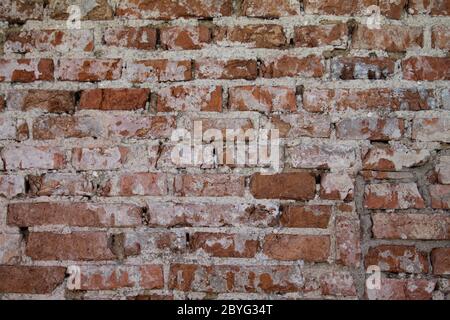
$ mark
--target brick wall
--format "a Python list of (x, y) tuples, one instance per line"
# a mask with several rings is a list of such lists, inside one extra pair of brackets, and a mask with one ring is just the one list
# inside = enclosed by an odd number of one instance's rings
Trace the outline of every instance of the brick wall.
[[(1, 0), (0, 9), (0, 160), (0, 298), (101, 298), (148, 299), (219, 298), (450, 299), (450, 56), (450, 4), (449, 0), (348, 1), (326, 0), (156, 0)], [(210, 128), (277, 128), (281, 137), (280, 172), (261, 174), (261, 164), (239, 166), (221, 163), (204, 166), (181, 166), (171, 162), (171, 133), (178, 128), (191, 129), (195, 119)], [(366, 267), (377, 265), (382, 270), (381, 289), (365, 290)], [(68, 5), (77, 4), (82, 12), (81, 29), (67, 29)], [(78, 290), (68, 290), (66, 270), (70, 266), (79, 266), (82, 281)], [(381, 26), (375, 28), (367, 14), (378, 4)]]

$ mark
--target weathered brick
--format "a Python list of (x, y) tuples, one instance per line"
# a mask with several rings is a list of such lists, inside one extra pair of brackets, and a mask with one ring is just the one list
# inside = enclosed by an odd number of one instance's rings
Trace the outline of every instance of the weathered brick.
[(259, 244), (258, 240), (251, 239), (253, 238), (245, 234), (207, 233), (209, 232), (197, 232), (190, 235), (189, 242), (189, 246), (191, 251), (199, 253), (201, 251), (203, 251), (209, 255), (215, 257), (251, 258), (256, 256)]
[(168, 190), (167, 189), (168, 186), (166, 174), (160, 173), (121, 173), (106, 180), (106, 181), (101, 187), (100, 193), (105, 196), (126, 196), (139, 195), (162, 196), (167, 195)]
[(0, 283), (0, 293), (14, 293), (37, 294), (51, 294), (58, 286), (62, 284), (65, 278), (65, 267), (31, 266), (6, 266), (2, 265), (0, 268), (0, 277), (2, 280)]
[(214, 34), (214, 41), (221, 46), (241, 46), (253, 48), (277, 48), (286, 45), (287, 40), (282, 26), (274, 24), (263, 25), (259, 24), (257, 25), (251, 25), (228, 27), (220, 27)]
[(322, 199), (335, 200), (342, 200), (349, 201), (353, 199), (354, 189), (354, 185), (355, 181), (350, 175), (344, 172), (337, 172), (335, 173), (326, 173), (322, 174), (321, 179), (320, 196)]
[(104, 136), (104, 130), (99, 119), (89, 116), (59, 115), (61, 116), (43, 116), (36, 118), (33, 122), (33, 138), (37, 140), (50, 140), (64, 138), (76, 138), (99, 137)]
[(24, 22), (28, 20), (42, 20), (44, 15), (44, 0), (4, 0), (0, 8), (0, 20), (5, 20), (11, 23), (20, 22)]
[(366, 289), (366, 295), (369, 300), (431, 300), (433, 291), (434, 291), (436, 284), (436, 280), (416, 279), (400, 279), (382, 278), (381, 280), (380, 289)]
[(137, 83), (152, 82), (184, 81), (192, 79), (191, 60), (177, 60), (159, 59), (157, 60), (144, 60), (128, 62), (126, 70), (124, 73), (124, 78), (131, 82)]
[(0, 196), (2, 196), (9, 199), (25, 193), (25, 181), (23, 176), (11, 175), (0, 175)]
[(150, 1), (152, 0), (121, 0), (116, 10), (116, 15), (125, 17), (131, 19), (158, 19), (167, 20), (179, 18), (211, 18), (225, 16), (230, 16), (232, 13), (232, 0), (226, 0), (211, 1), (203, 0), (191, 0), (184, 2), (174, 2), (170, 0)]
[(102, 260), (113, 260), (117, 258), (116, 249), (112, 247), (111, 239), (105, 232), (76, 232), (69, 234), (60, 234), (45, 232), (33, 232), (29, 234), (26, 247), (26, 255), (35, 260), (81, 260), (85, 261)]
[(373, 226), (372, 230), (375, 238), (384, 239), (409, 239), (432, 240), (446, 240), (450, 239), (450, 218), (448, 215), (436, 214), (404, 214), (376, 213), (372, 215)]
[(92, 179), (84, 175), (67, 173), (47, 173), (42, 175), (28, 175), (28, 181), (30, 190), (29, 191), (32, 195), (41, 196), (92, 196), (95, 191), (94, 183)]
[(72, 59), (64, 58), (59, 60), (59, 64), (56, 71), (56, 78), (63, 81), (69, 81), (92, 82), (117, 80), (121, 77), (122, 71), (122, 61), (119, 59)]
[(75, 93), (71, 91), (55, 90), (33, 90), (16, 90), (8, 92), (7, 99), (7, 104), (8, 110), (27, 111), (36, 109), (49, 112), (61, 113), (63, 112), (70, 113), (75, 111)]
[(363, 25), (358, 25), (352, 39), (352, 46), (354, 49), (377, 50), (375, 49), (396, 52), (400, 52), (423, 47), (423, 31), (421, 27), (411, 27), (391, 25), (385, 25), (381, 26), (381, 29), (373, 29)]
[(269, 18), (276, 18), (295, 15), (300, 15), (300, 5), (297, 0), (292, 1), (286, 0), (244, 0), (241, 7), (242, 15), (250, 17)]
[(200, 59), (196, 59), (195, 62), (194, 67), (196, 71), (196, 77), (200, 79), (244, 79), (251, 80), (256, 79), (257, 75), (257, 60), (247, 60), (235, 59), (231, 60), (207, 58), (202, 58)]
[(400, 183), (396, 184), (382, 183), (380, 184), (370, 184), (365, 187), (364, 198), (364, 207), (371, 209), (397, 209), (420, 208), (424, 208), (424, 201), (415, 183)]
[(122, 168), (124, 163), (127, 161), (128, 154), (130, 153), (130, 149), (126, 147), (116, 147), (112, 148), (74, 148), (72, 151), (72, 164), (76, 170), (112, 170)]
[(312, 55), (302, 58), (285, 55), (284, 56), (264, 59), (261, 66), (261, 73), (263, 77), (268, 78), (293, 77), (315, 78), (319, 78), (323, 76), (325, 69), (322, 59), (318, 56)]
[[(81, 11), (81, 20), (111, 20), (114, 15), (114, 11), (112, 7), (107, 0), (94, 0), (96, 1), (88, 2), (79, 1), (75, 2), (78, 3)], [(74, 2), (70, 0), (49, 0), (48, 10), (52, 19), (61, 20), (67, 20), (69, 16), (69, 6), (74, 4)]]
[(316, 228), (327, 229), (331, 215), (332, 210), (331, 206), (325, 205), (282, 205), (282, 212), (280, 218), (280, 223), (283, 227), (294, 228)]
[(96, 227), (129, 227), (141, 225), (141, 221), (142, 209), (134, 205), (122, 204), (102, 204), (75, 202), (67, 203), (69, 202), (34, 202), (32, 203), (14, 203), (8, 205), (8, 211), (7, 220), (8, 224), (21, 227), (28, 227), (46, 225), (58, 225)]
[(408, 3), (408, 13), (415, 15), (418, 14), (429, 14), (433, 16), (446, 16), (450, 15), (450, 4), (445, 0), (433, 0), (429, 1), (425, 0), (410, 0)]
[(0, 118), (0, 140), (25, 140), (28, 136), (28, 127), (23, 120), (17, 120), (9, 116), (3, 115)]
[(450, 142), (450, 118), (441, 117), (439, 118), (417, 118), (413, 120), (412, 137), (413, 139), (421, 141), (435, 141)]
[(436, 248), (432, 250), (431, 255), (431, 260), (433, 268), (433, 274), (440, 275), (446, 275), (450, 274), (450, 248)]
[(54, 78), (54, 63), (52, 59), (36, 59), (0, 59), (0, 82), (24, 82), (26, 83), (36, 81), (52, 81)]
[(431, 204), (432, 208), (443, 209), (450, 209), (450, 185), (431, 185), (429, 188), (431, 199)]
[(357, 217), (345, 216), (337, 216), (336, 219), (335, 231), (336, 233), (336, 242), (337, 262), (340, 264), (351, 267), (359, 267), (360, 265), (362, 255), (361, 250), (361, 234), (360, 222)]
[(437, 49), (450, 50), (450, 27), (440, 25), (438, 26), (434, 26), (432, 29), (432, 47)]
[(28, 31), (7, 32), (6, 39), (4, 46), (5, 52), (19, 53), (42, 52), (57, 52), (65, 54), (73, 52), (92, 52), (94, 48), (94, 38), (92, 30), (32, 30)]
[(311, 26), (303, 26), (295, 27), (294, 32), (294, 42), (296, 47), (314, 47), (329, 46), (344, 47), (347, 45), (348, 37), (348, 29), (346, 23), (340, 23), (338, 24), (317, 25)]
[(138, 115), (117, 115), (107, 119), (106, 124), (106, 129), (110, 137), (144, 139), (167, 138), (171, 136), (173, 130), (176, 126), (175, 118), (170, 116), (145, 116), (136, 114)]
[(330, 253), (330, 240), (328, 236), (315, 236), (293, 235), (271, 234), (265, 237), (263, 248), (264, 253), (270, 258), (280, 260), (302, 260), (310, 262), (321, 262), (326, 261)]
[(315, 195), (315, 188), (316, 184), (314, 175), (309, 172), (293, 172), (291, 173), (283, 173), (272, 175), (255, 174), (251, 177), (250, 186), (250, 191), (253, 196), (258, 199), (287, 199), (304, 200), (313, 199)]
[(96, 89), (86, 90), (81, 93), (79, 108), (82, 109), (111, 110), (133, 110), (144, 109), (149, 98), (150, 93), (150, 89), (133, 89)]
[(186, 111), (200, 111), (221, 112), (222, 108), (222, 86), (177, 86), (175, 87), (167, 87), (160, 90), (158, 94), (157, 107), (157, 112)]
[(399, 171), (405, 168), (409, 168), (419, 166), (427, 162), (430, 157), (430, 153), (428, 150), (410, 149), (405, 146), (401, 145), (400, 146), (390, 147), (380, 147), (374, 146), (367, 152), (363, 159), (363, 168), (371, 170), (394, 170)]
[(394, 75), (395, 69), (395, 64), (396, 60), (394, 58), (382, 57), (339, 57), (332, 60), (331, 69), (332, 75), (334, 79), (349, 80), (359, 79), (382, 80), (390, 78)]
[(395, 118), (353, 118), (339, 121), (336, 125), (336, 133), (338, 138), (349, 140), (379, 140), (383, 141), (392, 140), (397, 140), (403, 137), (405, 130), (404, 120)]
[(144, 50), (155, 50), (157, 41), (157, 33), (156, 29), (149, 27), (141, 27), (137, 28), (133, 27), (122, 27), (120, 28), (109, 28), (104, 31), (103, 39), (105, 44), (108, 46), (129, 48), (133, 49)]
[(371, 265), (375, 265), (380, 267), (381, 271), (397, 273), (428, 273), (428, 258), (426, 253), (417, 249), (415, 246), (393, 245), (380, 245), (375, 247), (371, 247), (365, 257), (365, 264), (366, 268)]
[(341, 169), (351, 167), (356, 164), (356, 151), (354, 147), (342, 144), (330, 143), (312, 144), (308, 143), (290, 147), (287, 149), (286, 153), (288, 157), (288, 163), (295, 168), (326, 168)]
[(287, 87), (257, 86), (241, 86), (237, 87), (229, 88), (229, 109), (237, 111), (249, 111), (272, 112), (280, 111), (295, 112), (297, 108), (296, 103), (296, 93), (294, 88)]
[(193, 50), (200, 49), (206, 47), (210, 43), (211, 39), (211, 30), (206, 26), (200, 25), (198, 26), (170, 26), (164, 27), (160, 29), (160, 35), (161, 45), (164, 49), (169, 50)]
[(420, 56), (418, 57), (411, 57), (406, 59), (402, 61), (402, 65), (403, 77), (406, 80), (418, 81), (422, 80), (426, 81), (443, 80), (450, 80), (450, 58), (446, 57), (440, 57)]
[(0, 245), (2, 249), (0, 252), (0, 265), (14, 265), (20, 263), (22, 251), (21, 247), (22, 239), (22, 234), (16, 234), (0, 233)]
[(436, 165), (435, 170), (438, 176), (438, 179), (439, 183), (444, 184), (450, 184), (450, 156), (449, 156), (444, 155), (439, 157), (438, 163)]
[(39, 147), (29, 146), (8, 146), (3, 148), (0, 154), (6, 170), (42, 169), (62, 169), (66, 166), (65, 154), (61, 149), (57, 148), (43, 146)]
[(82, 266), (80, 269), (80, 290), (84, 290), (88, 291), (93, 290), (114, 290), (122, 288), (127, 288), (134, 287), (136, 284), (135, 274), (138, 268), (130, 266)]
[(269, 118), (271, 127), (279, 130), (279, 136), (282, 138), (296, 138), (300, 136), (323, 138), (330, 137), (331, 131), (331, 120), (329, 116), (323, 115), (318, 115), (306, 113), (300, 113), (296, 114), (276, 115)]
[(198, 196), (209, 197), (240, 196), (244, 196), (245, 184), (245, 176), (222, 174), (203, 174), (199, 175), (185, 174), (180, 175), (176, 175), (174, 182), (174, 191), (177, 196)]

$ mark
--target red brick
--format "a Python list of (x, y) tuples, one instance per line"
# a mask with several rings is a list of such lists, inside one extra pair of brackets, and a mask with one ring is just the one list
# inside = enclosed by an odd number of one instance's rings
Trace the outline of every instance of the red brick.
[(172, 132), (175, 128), (176, 122), (174, 117), (156, 116), (145, 116), (137, 114), (138, 115), (117, 115), (110, 118), (106, 121), (108, 135), (111, 137), (140, 139), (146, 139), (167, 138), (171, 136)]
[(211, 30), (206, 26), (200, 25), (198, 26), (169, 26), (161, 28), (160, 31), (161, 46), (166, 50), (195, 50), (200, 49), (206, 47), (210, 43), (211, 39)]
[(36, 118), (33, 122), (33, 138), (37, 140), (49, 140), (63, 138), (76, 138), (99, 137), (104, 135), (103, 129), (99, 120), (91, 116), (80, 116), (62, 115), (60, 116), (43, 116)]
[(337, 136), (339, 139), (352, 140), (380, 140), (384, 141), (391, 140), (398, 140), (403, 137), (405, 130), (404, 120), (393, 118), (354, 118), (342, 120), (336, 124)]
[(380, 13), (390, 19), (400, 19), (403, 11), (406, 5), (406, 0), (402, 0), (397, 2), (393, 2), (388, 0), (366, 0), (348, 1), (344, 2), (337, 0), (326, 0), (322, 1), (308, 0), (303, 1), (306, 14), (345, 15), (366, 15), (370, 12), (368, 10), (371, 6), (376, 5), (380, 7)]
[(373, 226), (372, 229), (374, 237), (380, 239), (405, 239), (434, 240), (450, 240), (450, 218), (448, 215), (434, 214), (399, 214), (377, 213), (372, 215)]
[(269, 205), (258, 205), (238, 203), (234, 204), (200, 203), (166, 203), (150, 202), (147, 204), (148, 210), (148, 225), (154, 227), (182, 227), (186, 226), (201, 227), (243, 226), (262, 227), (273, 226), (276, 222), (278, 207)]
[(298, 292), (304, 288), (304, 283), (299, 268), (292, 266), (242, 266), (220, 265), (207, 266), (195, 264), (174, 264), (170, 266), (169, 289), (184, 291), (213, 292), (251, 293), (255, 292), (262, 293), (275, 293)]
[(322, 275), (319, 280), (319, 283), (321, 287), (321, 294), (329, 296), (350, 297), (357, 296), (356, 288), (353, 277), (349, 272), (329, 272)]
[(212, 2), (207, 0), (190, 0), (186, 2), (174, 2), (170, 0), (151, 1), (145, 0), (122, 0), (119, 4), (116, 11), (116, 15), (120, 17), (121, 16), (131, 19), (156, 19), (169, 20), (183, 17), (184, 18), (211, 18), (225, 16), (230, 16), (232, 13), (232, 0), (221, 0)]
[(256, 86), (241, 86), (239, 87), (234, 87), (229, 89), (229, 109), (236, 111), (248, 111), (273, 112), (280, 111), (295, 112), (297, 108), (296, 103), (296, 93), (294, 88), (288, 87)]
[(279, 136), (282, 138), (296, 138), (300, 136), (324, 138), (330, 137), (331, 131), (331, 118), (326, 115), (321, 115), (305, 113), (295, 113), (297, 114), (275, 115), (269, 118), (271, 127), (279, 130)]
[(79, 108), (82, 109), (111, 110), (127, 110), (131, 111), (140, 109), (144, 109), (149, 98), (150, 93), (150, 89), (133, 89), (96, 89), (86, 90), (82, 92), (80, 100)]
[(181, 175), (176, 175), (174, 182), (174, 191), (177, 196), (217, 197), (234, 196), (243, 196), (245, 188), (245, 177), (237, 175), (221, 174), (201, 174), (196, 175), (188, 174), (183, 174)]
[(436, 281), (423, 279), (399, 279), (381, 278), (381, 288), (379, 289), (366, 290), (366, 294), (369, 300), (432, 300), (432, 293), (434, 290), (436, 285)]
[(189, 246), (191, 251), (198, 254), (203, 251), (209, 255), (215, 257), (251, 258), (255, 257), (258, 250), (259, 243), (258, 240), (253, 240), (252, 237), (244, 234), (231, 234), (219, 233), (197, 232), (190, 235), (189, 242)]
[(356, 164), (356, 150), (352, 146), (336, 144), (337, 143), (322, 143), (320, 144), (301, 144), (297, 146), (289, 147), (286, 152), (289, 159), (288, 161), (291, 166), (295, 168), (321, 168), (325, 169), (332, 168), (341, 169), (350, 167)]
[(336, 244), (337, 262), (343, 265), (356, 268), (360, 266), (361, 259), (362, 255), (361, 250), (361, 233), (360, 222), (358, 217), (345, 216), (337, 216), (336, 219), (335, 231), (336, 233)]
[(284, 56), (262, 60), (261, 73), (263, 77), (268, 78), (293, 77), (315, 78), (319, 78), (323, 76), (325, 69), (322, 59), (318, 56), (312, 55), (302, 58), (284, 55)]
[(432, 208), (441, 209), (450, 209), (450, 185), (431, 185), (429, 188), (431, 199), (431, 206)]
[(439, 183), (444, 184), (450, 184), (450, 155), (442, 155), (441, 157), (440, 155), (438, 162), (435, 167), (435, 171), (437, 175), (438, 181)]
[(349, 201), (353, 199), (355, 181), (350, 175), (344, 172), (337, 172), (335, 173), (326, 173), (322, 174), (321, 179), (320, 197), (323, 199), (332, 200), (342, 200)]
[(274, 48), (283, 47), (286, 43), (287, 40), (282, 26), (274, 24), (259, 24), (257, 25), (251, 25), (228, 27), (221, 27), (214, 33), (214, 41), (221, 46), (242, 46), (250, 48)]
[(105, 266), (82, 266), (80, 269), (81, 278), (80, 279), (80, 290), (90, 291), (91, 290), (114, 290), (122, 288), (130, 288), (136, 286), (136, 281), (133, 273), (136, 272), (136, 267), (128, 266)]
[(308, 262), (322, 262), (326, 261), (330, 254), (330, 240), (328, 236), (285, 235), (279, 234), (271, 234), (265, 237), (263, 248), (264, 253), (270, 258), (278, 260), (304, 260)]
[(450, 50), (450, 27), (449, 27), (441, 25), (439, 26), (434, 26), (432, 29), (432, 47), (437, 49)]
[(280, 218), (280, 222), (281, 226), (291, 228), (314, 228), (327, 229), (331, 215), (332, 210), (331, 206), (325, 205), (282, 205), (282, 212)]
[(365, 186), (364, 199), (364, 207), (371, 209), (399, 209), (420, 208), (424, 208), (424, 200), (419, 192), (415, 183), (400, 183), (396, 184), (383, 183), (379, 184), (373, 184)]
[(428, 14), (434, 16), (446, 16), (450, 15), (450, 4), (445, 0), (410, 0), (408, 3), (408, 13), (415, 15), (418, 14)]
[[(95, 0), (95, 6), (90, 5), (81, 6), (81, 20), (109, 20), (113, 19), (114, 14), (114, 10), (107, 0)], [(69, 16), (68, 10), (69, 6), (74, 3), (70, 0), (49, 0), (48, 10), (51, 18), (58, 20), (67, 20)]]
[(22, 22), (29, 20), (42, 20), (44, 15), (44, 1), (38, 0), (4, 0), (0, 8), (0, 20), (5, 20), (11, 23)]
[(331, 67), (332, 75), (334, 79), (349, 80), (359, 79), (382, 80), (390, 78), (394, 75), (395, 69), (395, 64), (396, 60), (394, 58), (380, 57), (339, 57), (332, 60)]
[(75, 93), (71, 91), (55, 90), (37, 90), (33, 89), (31, 90), (20, 90), (10, 91), (7, 96), (7, 105), (9, 110), (26, 111), (37, 109), (39, 110), (58, 113), (63, 112), (70, 113), (75, 111)]
[(250, 191), (255, 198), (260, 199), (283, 199), (304, 200), (313, 199), (315, 195), (315, 188), (316, 184), (314, 175), (309, 172), (293, 172), (291, 173), (283, 173), (272, 175), (254, 174), (251, 178), (250, 187)]
[(373, 146), (366, 154), (363, 159), (363, 168), (371, 170), (394, 170), (399, 171), (405, 168), (415, 167), (426, 163), (430, 157), (430, 152), (426, 150), (412, 149), (405, 147), (381, 147)]
[(25, 83), (37, 81), (52, 81), (54, 78), (54, 63), (52, 59), (0, 59), (0, 82), (25, 82)]
[(294, 28), (294, 42), (296, 47), (312, 47), (331, 46), (344, 47), (347, 45), (348, 37), (348, 29), (346, 23), (341, 23), (337, 24), (318, 25), (308, 26), (300, 26)]
[(63, 58), (65, 59), (60, 59), (58, 67), (56, 72), (58, 80), (67, 81), (93, 82), (117, 80), (121, 77), (122, 71), (122, 61), (119, 59), (71, 59)]
[(170, 294), (166, 295), (152, 294), (142, 294), (144, 295), (139, 295), (131, 297), (127, 297), (127, 300), (147, 301), (163, 301), (170, 300), (168, 301), (174, 300), (174, 295)]
[(144, 289), (164, 289), (164, 278), (163, 267), (160, 265), (144, 265), (140, 267), (140, 287)]
[(122, 168), (127, 159), (130, 149), (126, 147), (116, 147), (112, 148), (76, 148), (72, 149), (72, 164), (76, 170), (112, 170)]
[(450, 58), (446, 57), (440, 57), (421, 56), (417, 57), (411, 57), (403, 60), (402, 64), (403, 78), (406, 80), (418, 81), (421, 80), (427, 81), (442, 80), (450, 80)]
[(257, 60), (246, 60), (236, 59), (230, 60), (207, 58), (196, 59), (195, 62), (196, 77), (200, 79), (242, 79), (251, 80), (256, 79), (257, 75)]
[(134, 254), (139, 253), (143, 256), (147, 256), (156, 257), (162, 254), (188, 254), (187, 245), (187, 236), (184, 231), (178, 232), (166, 231), (148, 233), (145, 230), (140, 232), (131, 232), (126, 234), (125, 253)]
[(95, 190), (92, 178), (84, 175), (67, 173), (48, 173), (38, 176), (32, 175), (28, 176), (28, 181), (30, 189), (29, 191), (32, 195), (41, 196), (91, 196), (94, 194)]
[(298, 15), (300, 14), (300, 5), (297, 0), (292, 1), (288, 0), (244, 0), (242, 4), (241, 10), (242, 15), (250, 17), (269, 18), (278, 18), (287, 16)]
[(6, 104), (5, 99), (3, 95), (0, 95), (0, 112), (3, 112), (5, 108)]
[(68, 203), (68, 202), (53, 203), (49, 202), (34, 202), (32, 203), (14, 203), (8, 205), (8, 213), (7, 220), (8, 224), (21, 227), (28, 227), (46, 225), (60, 225), (84, 227), (129, 227), (141, 225), (141, 221), (142, 209), (134, 205), (122, 204), (102, 204), (75, 202)]
[(431, 260), (433, 268), (433, 274), (438, 275), (446, 275), (450, 274), (450, 248), (437, 248), (432, 250), (431, 255)]
[(61, 149), (57, 148), (43, 146), (39, 147), (29, 146), (8, 146), (2, 149), (1, 154), (4, 164), (6, 170), (42, 169), (62, 169), (66, 166), (65, 154)]
[(441, 117), (439, 118), (417, 118), (413, 120), (412, 137), (413, 139), (421, 141), (433, 141), (450, 142), (450, 118)]
[(138, 28), (132, 27), (123, 27), (121, 28), (109, 28), (105, 30), (103, 38), (104, 42), (107, 46), (120, 47), (142, 50), (156, 50), (157, 34), (156, 29), (149, 27), (142, 27)]
[(168, 186), (166, 174), (160, 173), (122, 173), (107, 179), (101, 189), (101, 194), (104, 196), (130, 196), (137, 195), (160, 196), (166, 196), (168, 191), (167, 188)]
[(0, 268), (0, 277), (2, 280), (0, 283), (0, 292), (5, 293), (41, 294), (50, 294), (60, 285), (64, 282), (65, 276), (65, 267), (14, 266), (6, 266), (2, 265)]
[(136, 83), (155, 82), (181, 81), (192, 80), (191, 60), (177, 60), (159, 59), (157, 60), (144, 60), (128, 62), (124, 77), (129, 81)]
[(6, 115), (0, 115), (0, 140), (26, 140), (28, 137), (28, 126), (24, 120), (18, 120)]
[(40, 52), (55, 52), (64, 53), (77, 52), (81, 53), (86, 52), (92, 52), (94, 48), (94, 38), (92, 30), (31, 30), (29, 31), (15, 31), (7, 33), (5, 44), (4, 43), (5, 52), (19, 53)]
[(26, 255), (35, 260), (81, 260), (85, 261), (100, 260), (113, 260), (117, 258), (117, 252), (113, 252), (116, 248), (112, 248), (113, 244), (109, 236), (103, 232), (77, 232), (69, 234), (58, 234), (46, 232), (33, 232), (29, 234), (26, 247)]
[(22, 250), (22, 244), (23, 236), (20, 234), (0, 233), (0, 245), (2, 249), (0, 252), (0, 265), (14, 265), (19, 264), (21, 260)]
[(209, 86), (211, 87), (203, 86), (178, 86), (176, 87), (167, 87), (160, 90), (158, 94), (157, 107), (157, 112), (186, 111), (197, 111), (222, 112), (222, 86)]
[(354, 49), (375, 50), (384, 50), (394, 52), (400, 52), (423, 47), (423, 29), (420, 27), (411, 27), (391, 25), (384, 25), (379, 29), (372, 29), (367, 26), (359, 25), (353, 35), (352, 42), (352, 46)]
[(365, 257), (365, 264), (366, 268), (371, 265), (377, 265), (383, 272), (404, 273), (428, 273), (428, 258), (426, 253), (419, 250), (415, 246), (393, 245), (380, 245), (375, 247), (371, 247)]
[(2, 196), (9, 199), (25, 193), (25, 182), (24, 177), (15, 175), (0, 175), (0, 196)]

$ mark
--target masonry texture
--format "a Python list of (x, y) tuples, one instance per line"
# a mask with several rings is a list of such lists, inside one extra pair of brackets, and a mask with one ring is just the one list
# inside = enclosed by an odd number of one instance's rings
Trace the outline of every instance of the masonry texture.
[[(0, 299), (258, 299), (450, 299), (450, 0), (1, 0), (0, 11)], [(175, 165), (171, 160), (171, 132), (177, 128), (192, 129), (194, 120), (202, 120), (204, 128), (278, 128), (281, 137), (280, 170), (269, 175), (260, 173), (263, 165)], [(380, 290), (366, 290), (366, 267), (377, 265), (382, 270)], [(67, 28), (68, 6), (78, 5), (82, 14), (81, 29)], [(67, 288), (69, 266), (81, 267), (81, 285), (76, 291)], [(379, 7), (381, 26), (374, 30), (367, 8)]]

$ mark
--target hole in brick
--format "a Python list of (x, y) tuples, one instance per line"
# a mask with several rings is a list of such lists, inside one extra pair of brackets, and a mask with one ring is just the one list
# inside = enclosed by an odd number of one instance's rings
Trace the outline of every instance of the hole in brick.
[(27, 242), (29, 234), (29, 228), (27, 227), (20, 227), (19, 230), (20, 234), (21, 234), (24, 241)]

